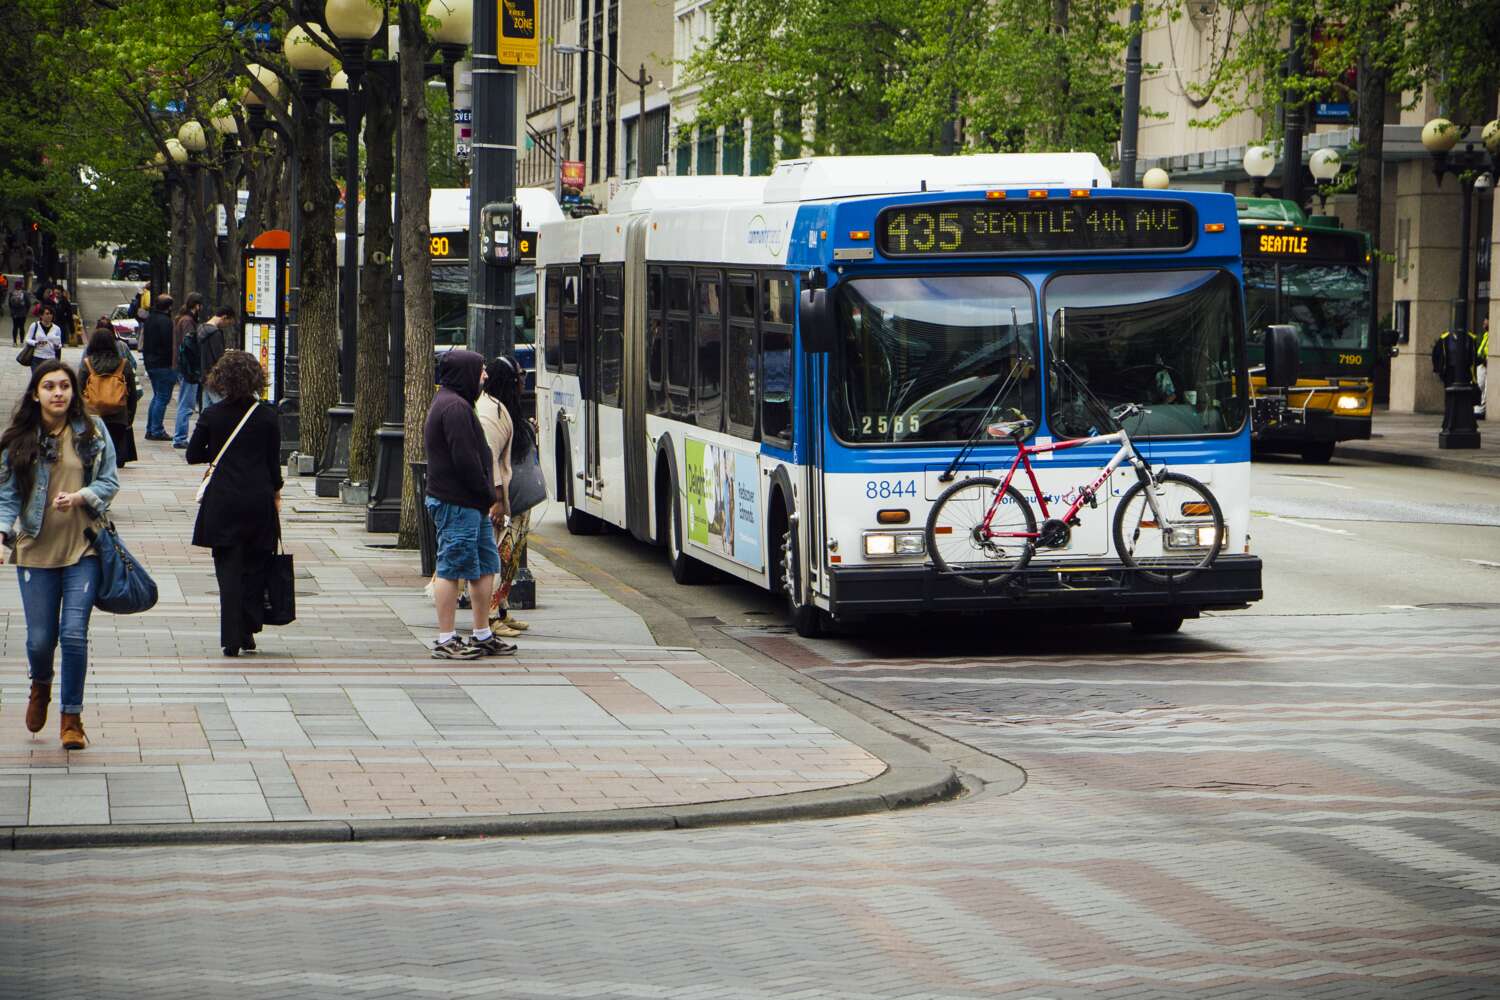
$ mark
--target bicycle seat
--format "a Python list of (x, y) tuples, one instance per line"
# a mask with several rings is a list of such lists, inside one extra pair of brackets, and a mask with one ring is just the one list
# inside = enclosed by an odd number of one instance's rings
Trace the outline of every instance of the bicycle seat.
[(992, 423), (986, 428), (986, 432), (989, 437), (997, 439), (1012, 438), (1019, 440), (1025, 437), (1036, 426), (1033, 420), (1024, 417), (1019, 419)]

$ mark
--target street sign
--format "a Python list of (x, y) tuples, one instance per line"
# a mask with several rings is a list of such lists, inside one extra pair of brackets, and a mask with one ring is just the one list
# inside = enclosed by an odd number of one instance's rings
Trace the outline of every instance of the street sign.
[(287, 291), (289, 284), (289, 249), (253, 245), (242, 253), (244, 273), (242, 312), (244, 319), (244, 349), (258, 359), (267, 376), (261, 398), (277, 404), (283, 395), (281, 360), (285, 347), (287, 316)]
[(1348, 102), (1317, 102), (1315, 106), (1315, 121), (1319, 123), (1338, 123), (1351, 121), (1353, 117), (1352, 108)]
[(539, 65), (539, 42), (537, 8), (537, 0), (496, 0), (498, 5), (499, 25), (497, 44), (497, 61), (503, 65), (534, 66)]

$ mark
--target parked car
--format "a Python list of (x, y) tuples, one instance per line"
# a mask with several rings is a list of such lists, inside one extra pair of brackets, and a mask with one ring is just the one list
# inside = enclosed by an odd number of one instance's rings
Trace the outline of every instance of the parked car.
[(113, 276), (114, 280), (144, 281), (151, 277), (151, 266), (149, 260), (137, 260), (120, 258), (116, 260)]
[(139, 349), (139, 320), (132, 314), (129, 302), (115, 306), (110, 316), (110, 322), (116, 335), (133, 351)]

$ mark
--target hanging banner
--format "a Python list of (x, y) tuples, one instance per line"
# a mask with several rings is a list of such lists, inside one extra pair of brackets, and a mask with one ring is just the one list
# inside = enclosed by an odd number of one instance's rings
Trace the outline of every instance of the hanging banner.
[(539, 42), (537, 8), (537, 0), (497, 0), (499, 11), (499, 27), (497, 43), (497, 61), (503, 65), (534, 66), (539, 65)]

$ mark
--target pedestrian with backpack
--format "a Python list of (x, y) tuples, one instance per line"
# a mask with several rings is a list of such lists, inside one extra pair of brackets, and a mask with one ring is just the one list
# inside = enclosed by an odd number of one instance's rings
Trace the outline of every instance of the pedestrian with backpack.
[(19, 346), (25, 327), (27, 315), (32, 303), (32, 298), (22, 279), (18, 279), (8, 296), (8, 306), (13, 325), (13, 346)]
[(133, 357), (116, 336), (107, 318), (101, 318), (88, 343), (79, 370), (80, 390), (86, 413), (100, 417), (115, 448), (118, 468), (122, 468), (138, 457), (133, 432), (133, 411), (140, 394)]

